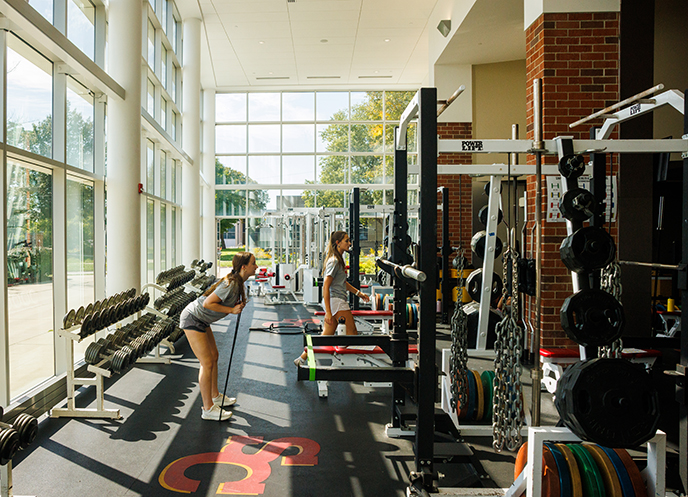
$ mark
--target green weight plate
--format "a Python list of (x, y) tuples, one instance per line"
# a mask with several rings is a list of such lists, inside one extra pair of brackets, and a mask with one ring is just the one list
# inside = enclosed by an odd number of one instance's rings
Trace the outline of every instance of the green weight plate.
[(492, 391), (489, 384), (489, 376), (488, 371), (483, 371), (480, 376), (483, 388), (484, 406), (484, 410), (483, 417), (491, 421), (492, 403)]
[(572, 497), (583, 497), (583, 493), (582, 480), (576, 459), (572, 451), (564, 444), (558, 443), (554, 445), (560, 450), (566, 461), (571, 479), (572, 493)]
[(606, 495), (612, 497), (622, 497), (622, 490), (620, 482), (613, 464), (612, 462), (599, 445), (583, 444), (582, 447), (590, 453), (602, 475), (605, 488)]
[(587, 451), (579, 444), (572, 443), (567, 445), (574, 455), (577, 461), (583, 485), (583, 493), (585, 497), (606, 497), (602, 476), (594, 460)]
[(553, 457), (555, 462), (559, 478), (560, 492), (560, 497), (572, 497), (573, 493), (570, 473), (568, 467), (565, 457), (553, 443), (545, 442), (544, 444), (543, 451), (549, 451)]
[(635, 493), (631, 479), (621, 459), (614, 450), (606, 447), (600, 446), (601, 449), (607, 454), (613, 465), (621, 485), (623, 497), (635, 497)]

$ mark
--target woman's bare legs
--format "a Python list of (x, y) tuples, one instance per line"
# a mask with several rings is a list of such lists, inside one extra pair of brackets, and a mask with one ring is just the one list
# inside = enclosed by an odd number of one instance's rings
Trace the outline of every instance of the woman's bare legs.
[(185, 334), (193, 352), (200, 363), (199, 376), (199, 383), (204, 409), (209, 411), (213, 406), (213, 397), (218, 394), (213, 395), (213, 391), (218, 391), (217, 383), (218, 369), (217, 364), (219, 355), (211, 329), (208, 327), (205, 333), (188, 329), (184, 330)]

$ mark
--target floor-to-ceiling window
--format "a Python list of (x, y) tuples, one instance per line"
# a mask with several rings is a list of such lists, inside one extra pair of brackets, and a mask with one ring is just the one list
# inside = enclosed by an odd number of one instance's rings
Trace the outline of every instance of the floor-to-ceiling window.
[[(349, 192), (353, 186), (362, 186), (361, 203), (371, 205), (389, 205), (393, 203), (393, 166), (394, 128), (415, 91), (301, 91), (292, 92), (218, 93), (216, 99), (216, 216), (221, 219), (221, 238), (237, 229), (248, 229), (243, 237), (226, 237), (221, 241), (225, 246), (245, 239), (248, 248), (258, 247), (269, 249), (271, 243), (279, 246), (282, 242), (268, 240), (267, 223), (260, 220), (268, 213), (305, 208), (337, 208), (343, 211), (348, 208)], [(415, 128), (413, 124), (409, 128), (409, 163), (416, 163)]]

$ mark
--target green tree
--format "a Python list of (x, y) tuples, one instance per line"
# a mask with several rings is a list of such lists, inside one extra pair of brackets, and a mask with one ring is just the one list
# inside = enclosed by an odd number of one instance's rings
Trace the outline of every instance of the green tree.
[[(242, 216), (246, 214), (246, 190), (232, 190), (216, 189), (216, 215), (223, 215), (227, 212), (231, 215), (238, 215)], [(216, 158), (215, 171), (215, 184), (246, 184), (247, 180), (246, 175), (229, 167), (225, 166)], [(249, 193), (248, 204), (250, 212), (260, 212), (264, 211), (269, 201), (269, 195), (267, 191), (263, 190), (254, 190)]]
[[(375, 184), (381, 183), (384, 171), (388, 176), (393, 173), (390, 153), (393, 145), (393, 126), (388, 122), (386, 133), (383, 127), (383, 92), (367, 92), (364, 100), (351, 108), (351, 121), (372, 121), (372, 123), (351, 124), (349, 141), (349, 128), (338, 123), (333, 123), (323, 130), (321, 136), (328, 152), (379, 152), (379, 155), (352, 155), (350, 165), (346, 156), (333, 155), (322, 157), (319, 164), (321, 172), (318, 183), (335, 185), (344, 183)], [(414, 91), (385, 92), (384, 118), (390, 120), (398, 120), (411, 99), (415, 95)], [(322, 191), (306, 190), (303, 194), (305, 205), (309, 207), (342, 207), (343, 200), (342, 191)], [(361, 192), (361, 204), (382, 205), (383, 193), (381, 189)], [(342, 109), (333, 114), (333, 120), (341, 122), (346, 119), (346, 109)], [(413, 142), (413, 129), (409, 133), (409, 141)], [(384, 144), (390, 159), (383, 155)], [(385, 163), (389, 164), (385, 171)]]

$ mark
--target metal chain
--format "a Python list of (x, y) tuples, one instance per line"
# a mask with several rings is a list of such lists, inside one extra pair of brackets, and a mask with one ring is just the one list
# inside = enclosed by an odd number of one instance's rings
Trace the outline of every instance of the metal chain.
[[(602, 269), (600, 273), (600, 289), (610, 294), (620, 302), (622, 291), (622, 287), (620, 275), (620, 264), (616, 261), (612, 261), (609, 265)], [(598, 357), (609, 358), (620, 358), (623, 347), (622, 339), (620, 338), (607, 346), (598, 347)]]
[[(508, 451), (516, 451), (522, 443), (521, 429), (523, 425), (521, 370), (522, 342), (523, 329), (517, 323), (518, 303), (518, 276), (517, 265), (518, 253), (509, 246), (503, 256), (503, 266), (504, 280), (508, 278), (509, 263), (512, 269), (511, 286), (512, 290), (510, 310), (496, 326), (495, 357), (494, 365), (495, 373), (493, 399), (493, 448), (499, 453), (505, 446)], [(504, 285), (503, 295), (505, 307), (507, 296), (506, 285)]]
[(468, 332), (467, 321), (467, 317), (463, 309), (462, 298), (463, 288), (465, 284), (464, 273), (464, 269), (466, 262), (463, 248), (458, 248), (456, 256), (453, 261), (453, 265), (457, 272), (457, 281), (458, 295), (457, 300), (451, 320), (451, 335), (452, 339), (450, 363), (451, 397), (450, 402), (452, 409), (458, 412), (464, 405), (467, 399), (467, 362), (468, 358), (467, 349), (467, 338)]

